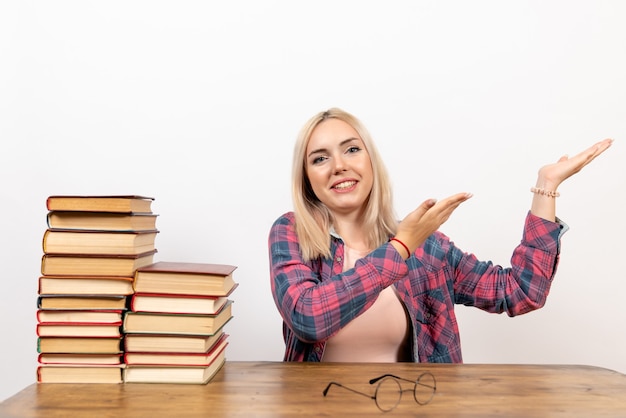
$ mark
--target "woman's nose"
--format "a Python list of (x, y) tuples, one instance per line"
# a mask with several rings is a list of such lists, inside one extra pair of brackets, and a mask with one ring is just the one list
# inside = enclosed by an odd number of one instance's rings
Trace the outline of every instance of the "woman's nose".
[(334, 166), (334, 173), (337, 174), (346, 171), (346, 166), (345, 162), (342, 157), (338, 157), (334, 158), (335, 165)]

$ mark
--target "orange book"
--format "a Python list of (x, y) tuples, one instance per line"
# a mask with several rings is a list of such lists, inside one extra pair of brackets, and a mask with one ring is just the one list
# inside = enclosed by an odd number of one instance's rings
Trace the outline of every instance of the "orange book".
[(161, 353), (174, 352), (197, 353), (204, 353), (210, 350), (225, 332), (221, 329), (212, 335), (187, 335), (165, 334), (125, 334), (124, 339), (124, 347), (126, 352), (145, 352)]
[(212, 335), (219, 331), (232, 317), (232, 301), (229, 301), (214, 315), (157, 313), (129, 312), (125, 315), (123, 323), (123, 332), (128, 333), (180, 334), (189, 335)]
[(158, 231), (156, 230), (144, 231), (104, 231), (56, 229), (47, 229), (44, 233), (42, 241), (43, 252), (47, 254), (85, 254), (108, 255), (134, 255), (146, 253), (155, 250), (155, 241)]
[(49, 310), (41, 309), (36, 312), (37, 321), (40, 323), (55, 324), (71, 324), (75, 323), (104, 324), (115, 324), (120, 325), (122, 322), (122, 310)]
[(145, 253), (134, 255), (105, 255), (83, 254), (43, 254), (41, 262), (41, 271), (42, 275), (58, 275), (79, 276), (84, 275), (99, 276), (121, 276), (132, 277), (137, 269), (143, 267), (152, 263), (156, 249)]
[(228, 295), (236, 285), (233, 278), (233, 272), (236, 268), (235, 266), (218, 264), (204, 263), (170, 262), (161, 261), (150, 265), (139, 267), (135, 274), (134, 289), (136, 293), (153, 293), (187, 295), (222, 296)]
[(99, 383), (118, 384), (123, 383), (122, 371), (126, 365), (40, 365), (37, 369), (37, 383)]
[(152, 203), (155, 198), (136, 195), (95, 195), (91, 196), (85, 195), (52, 195), (47, 198), (46, 202), (46, 206), (49, 211), (57, 210), (60, 211), (81, 211), (104, 212), (127, 212), (150, 213)]
[(147, 231), (156, 229), (156, 224), (157, 214), (147, 213), (90, 212), (75, 211), (49, 211), (46, 217), (48, 228), (55, 229), (87, 230), (110, 231)]
[(79, 353), (102, 354), (112, 354), (121, 352), (122, 344), (122, 339), (119, 337), (96, 338), (92, 337), (40, 337), (37, 341), (37, 351), (40, 353)]
[(38, 291), (40, 295), (66, 295), (70, 294), (75, 295), (112, 295), (110, 296), (120, 295), (124, 296), (133, 294), (133, 277), (104, 276), (77, 276), (55, 275), (39, 277), (39, 287)]
[(130, 309), (135, 312), (177, 313), (182, 314), (215, 314), (225, 305), (228, 300), (228, 296), (213, 296), (191, 295), (161, 294), (147, 293), (136, 293), (132, 295), (130, 303)]
[(57, 323), (38, 323), (36, 326), (36, 332), (38, 337), (91, 337), (102, 338), (121, 337), (122, 335), (120, 328), (120, 324), (110, 324), (70, 323), (65, 324)]

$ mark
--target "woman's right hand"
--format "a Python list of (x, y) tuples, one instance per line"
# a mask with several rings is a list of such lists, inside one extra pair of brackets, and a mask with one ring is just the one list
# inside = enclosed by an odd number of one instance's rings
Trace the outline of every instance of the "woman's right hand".
[[(417, 208), (406, 216), (400, 223), (395, 237), (407, 246), (411, 253), (409, 256), (433, 233), (444, 223), (448, 220), (453, 211), (462, 203), (472, 197), (472, 193), (459, 193), (438, 201), (434, 199), (426, 200)], [(407, 251), (398, 243), (391, 240), (391, 244), (398, 250), (400, 254), (404, 255)]]

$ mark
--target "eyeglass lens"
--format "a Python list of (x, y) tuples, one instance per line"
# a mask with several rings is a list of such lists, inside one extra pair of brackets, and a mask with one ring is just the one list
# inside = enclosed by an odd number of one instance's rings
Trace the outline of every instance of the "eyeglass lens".
[(375, 401), (380, 410), (387, 412), (395, 408), (400, 402), (402, 394), (402, 389), (400, 383), (395, 379), (387, 377), (381, 380), (376, 388)]
[(428, 372), (426, 372), (419, 376), (415, 382), (414, 393), (414, 397), (416, 402), (421, 405), (424, 405), (430, 402), (434, 395), (436, 390), (436, 383), (434, 375)]

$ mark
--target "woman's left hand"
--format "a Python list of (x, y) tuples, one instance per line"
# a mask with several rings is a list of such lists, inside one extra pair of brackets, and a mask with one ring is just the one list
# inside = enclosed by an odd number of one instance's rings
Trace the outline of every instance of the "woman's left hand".
[(578, 172), (612, 145), (613, 139), (606, 139), (593, 145), (593, 146), (571, 158), (567, 156), (563, 156), (555, 163), (543, 166), (539, 171), (536, 187), (541, 192), (533, 190), (535, 193), (531, 207), (531, 213), (547, 220), (554, 222), (556, 219), (555, 196), (558, 196), (557, 189), (562, 182)]
[(543, 166), (539, 171), (539, 175), (536, 187), (547, 190), (556, 190), (562, 182), (578, 172), (597, 157), (610, 147), (613, 141), (612, 139), (606, 139), (595, 144), (586, 150), (570, 158), (566, 155), (560, 158), (557, 162)]

